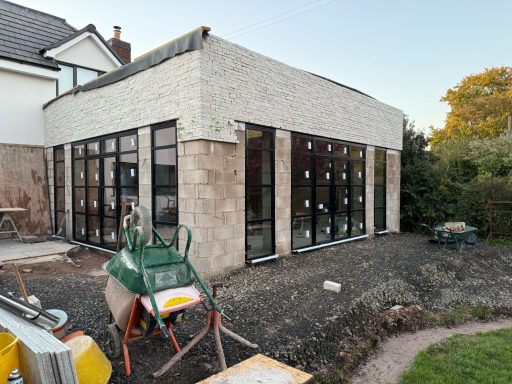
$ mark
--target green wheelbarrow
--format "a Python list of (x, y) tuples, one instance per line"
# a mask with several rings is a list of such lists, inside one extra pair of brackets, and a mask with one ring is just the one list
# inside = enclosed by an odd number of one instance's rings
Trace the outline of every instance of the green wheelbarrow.
[[(158, 371), (158, 376), (163, 374), (211, 329), (214, 331), (217, 353), (224, 370), (226, 366), (219, 334), (219, 330), (252, 348), (258, 347), (223, 327), (220, 320), (221, 316), (228, 318), (216, 299), (216, 289), (214, 285), (214, 295), (210, 292), (199, 274), (189, 260), (189, 253), (192, 237), (191, 230), (184, 225), (178, 225), (171, 242), (167, 243), (152, 225), (150, 214), (145, 207), (139, 206), (134, 209), (131, 215), (124, 218), (123, 226), (127, 245), (104, 266), (109, 278), (113, 279), (118, 287), (122, 287), (108, 302), (113, 314), (112, 308), (121, 297), (127, 297), (131, 302), (129, 316), (125, 316), (127, 323), (122, 328), (115, 323), (110, 323), (107, 328), (107, 351), (110, 357), (118, 357), (123, 348), (126, 374), (130, 376), (131, 370), (128, 349), (128, 342), (133, 339), (161, 334), (170, 339), (176, 353), (168, 364)], [(181, 320), (183, 312), (188, 308), (201, 303), (207, 310), (207, 327), (181, 350), (175, 338), (171, 326)], [(186, 241), (184, 253), (177, 252), (179, 233), (183, 228), (186, 232)], [(195, 282), (201, 287), (202, 295), (194, 287)], [(155, 238), (156, 244), (149, 244), (152, 234)]]

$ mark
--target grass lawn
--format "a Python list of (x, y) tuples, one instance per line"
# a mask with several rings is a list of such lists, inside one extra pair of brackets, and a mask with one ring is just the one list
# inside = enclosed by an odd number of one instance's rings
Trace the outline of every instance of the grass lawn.
[(399, 384), (489, 384), (512, 383), (512, 329), (503, 329), (473, 336), (461, 335), (456, 335), (448, 339), (444, 343), (431, 346), (417, 355), (410, 370), (403, 375)]

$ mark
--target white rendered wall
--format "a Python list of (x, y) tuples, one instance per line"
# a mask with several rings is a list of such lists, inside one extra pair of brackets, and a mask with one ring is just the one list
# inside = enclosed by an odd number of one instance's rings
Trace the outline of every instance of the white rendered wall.
[(0, 143), (5, 143), (39, 145), (43, 145), (44, 125), (44, 121), (42, 105), (56, 95), (56, 80), (48, 79), (4, 70), (0, 68)]
[(106, 56), (103, 50), (99, 48), (97, 44), (89, 36), (69, 48), (56, 55), (56, 60), (78, 65), (100, 70), (107, 72), (118, 67), (119, 66), (114, 63)]

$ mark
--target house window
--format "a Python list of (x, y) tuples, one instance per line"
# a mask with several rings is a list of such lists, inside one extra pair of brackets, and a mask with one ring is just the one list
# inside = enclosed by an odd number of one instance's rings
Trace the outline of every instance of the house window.
[(82, 85), (106, 72), (103, 71), (96, 70), (89, 68), (82, 67), (75, 65), (71, 64), (59, 63), (59, 67), (60, 69), (58, 77), (57, 88), (57, 96), (69, 90), (78, 85)]
[(349, 144), (326, 139), (298, 134), (292, 134), (292, 248), (296, 249), (359, 235), (364, 233), (365, 157), (365, 148)]
[(123, 200), (126, 200), (127, 206), (126, 215), (138, 204), (138, 149), (136, 132), (129, 132), (119, 135), (102, 137), (74, 144), (72, 148), (73, 200), (73, 215), (74, 239), (77, 240), (102, 246), (106, 248), (115, 249), (121, 212), (119, 208)]
[(59, 234), (61, 236), (66, 236), (66, 229), (64, 221), (65, 213), (65, 174), (64, 151), (63, 145), (55, 148), (53, 153), (54, 157), (54, 222), (55, 234), (59, 231), (60, 226), (62, 225), (62, 229)]
[(386, 150), (375, 149), (375, 154), (374, 189), (374, 223), (375, 231), (382, 231), (386, 229)]
[(153, 223), (155, 227), (166, 241), (170, 241), (174, 233), (178, 223), (177, 184), (177, 157), (176, 140), (177, 136), (176, 127), (176, 121), (158, 124), (152, 127), (152, 201)]
[(275, 209), (274, 194), (275, 183), (274, 178), (274, 130), (260, 126), (248, 125), (246, 131), (246, 256), (247, 260), (275, 254), (275, 241), (274, 236), (275, 230), (274, 213)]

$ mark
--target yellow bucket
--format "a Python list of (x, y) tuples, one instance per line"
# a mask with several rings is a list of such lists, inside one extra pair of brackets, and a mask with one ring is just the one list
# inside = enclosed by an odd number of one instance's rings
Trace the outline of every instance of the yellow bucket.
[(18, 338), (13, 336), (8, 333), (0, 333), (0, 383), (6, 383), (10, 374), (12, 370), (16, 368), (20, 369), (19, 365), (18, 354)]
[(107, 384), (112, 372), (112, 367), (110, 362), (103, 353), (99, 347), (91, 337), (83, 335), (85, 336), (76, 336), (64, 343), (71, 349), (78, 379), (80, 384)]

